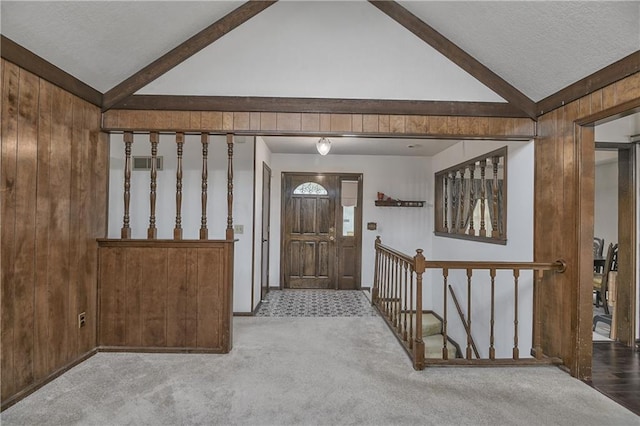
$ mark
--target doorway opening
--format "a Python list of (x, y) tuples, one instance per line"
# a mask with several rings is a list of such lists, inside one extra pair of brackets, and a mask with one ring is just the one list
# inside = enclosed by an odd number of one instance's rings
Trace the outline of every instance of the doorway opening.
[(283, 289), (318, 289), (359, 290), (361, 286), (362, 226), (362, 174), (350, 173), (282, 173), (281, 246), (281, 285)]

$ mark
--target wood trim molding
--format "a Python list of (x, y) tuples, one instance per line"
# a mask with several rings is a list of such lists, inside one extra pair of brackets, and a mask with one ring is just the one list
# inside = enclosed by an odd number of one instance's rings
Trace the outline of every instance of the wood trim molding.
[(581, 126), (590, 126), (602, 124), (639, 112), (640, 112), (640, 97), (617, 105), (611, 108), (599, 111), (584, 117), (579, 118), (575, 123)]
[(143, 110), (203, 111), (272, 112), (297, 113), (341, 113), (360, 114), (427, 115), (524, 118), (528, 116), (519, 109), (508, 103), (492, 102), (433, 101), (415, 100), (348, 99), (314, 98), (258, 97), (210, 96), (140, 95), (133, 95), (115, 105), (116, 109)]
[(536, 119), (536, 103), (481, 63), (416, 16), (394, 1), (386, 1), (368, 0), (371, 4), (383, 12), (424, 41), (458, 66), (506, 100), (514, 106), (524, 112), (527, 117)]
[(25, 70), (30, 72), (47, 81), (96, 106), (101, 106), (103, 97), (102, 93), (83, 82), (30, 51), (3, 35), (0, 35), (0, 53), (1, 57)]
[(116, 104), (134, 93), (201, 50), (275, 3), (276, 1), (249, 0), (219, 20), (190, 38), (148, 65), (105, 93), (102, 106), (104, 112)]
[(536, 106), (538, 116), (542, 115), (607, 86), (630, 75), (640, 71), (640, 49), (624, 58), (574, 83), (539, 101)]
[(113, 109), (103, 113), (102, 131), (115, 132), (123, 131), (144, 132), (148, 131), (198, 133), (205, 132), (222, 134), (231, 133), (242, 135), (336, 136), (354, 135), (374, 137), (421, 137), (444, 138), (498, 139), (525, 140), (536, 136), (536, 122), (529, 118), (479, 117), (467, 117), (419, 115), (336, 114), (302, 113), (241, 112), (204, 111), (172, 111), (126, 110)]

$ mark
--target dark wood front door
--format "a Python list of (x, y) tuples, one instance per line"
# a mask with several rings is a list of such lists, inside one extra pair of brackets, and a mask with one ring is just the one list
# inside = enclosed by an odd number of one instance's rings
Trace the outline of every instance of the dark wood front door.
[[(361, 228), (361, 175), (283, 173), (282, 233), (281, 272), (284, 288), (355, 289), (360, 287)], [(357, 189), (355, 197), (360, 203), (354, 206), (344, 207), (341, 197), (345, 179), (355, 184)]]

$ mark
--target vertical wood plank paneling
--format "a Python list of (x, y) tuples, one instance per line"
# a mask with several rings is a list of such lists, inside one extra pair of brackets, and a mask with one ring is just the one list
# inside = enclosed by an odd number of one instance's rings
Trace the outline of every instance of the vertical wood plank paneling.
[(261, 113), (260, 128), (260, 130), (275, 130), (277, 127), (277, 118), (275, 113)]
[(95, 236), (92, 232), (91, 206), (92, 192), (92, 174), (90, 168), (92, 163), (91, 150), (91, 140), (90, 131), (93, 120), (92, 110), (96, 110), (87, 103), (82, 101), (83, 119), (80, 130), (80, 153), (81, 165), (79, 178), (81, 182), (79, 198), (78, 215), (81, 219), (79, 225), (78, 246), (81, 251), (77, 267), (79, 271), (78, 292), (78, 306), (75, 320), (78, 321), (77, 314), (85, 312), (85, 326), (78, 329), (78, 347), (76, 356), (86, 353), (95, 347), (95, 336), (88, 318), (95, 318), (96, 277), (95, 246), (96, 248)]
[(100, 311), (99, 328), (100, 335), (98, 341), (100, 345), (125, 345), (125, 320), (126, 316), (125, 295), (123, 289), (123, 284), (126, 283), (126, 269), (121, 266), (126, 264), (124, 250), (117, 248), (106, 248), (100, 251), (100, 281), (102, 284), (99, 290), (101, 307)]
[(233, 114), (234, 123), (233, 128), (235, 130), (250, 130), (251, 118), (250, 113), (246, 112), (237, 112)]
[(575, 269), (578, 282), (577, 297), (578, 336), (575, 372), (580, 377), (591, 377), (591, 362), (593, 350), (592, 340), (593, 294), (592, 280), (593, 276), (593, 258), (592, 243), (594, 235), (595, 183), (595, 140), (593, 127), (576, 127), (576, 134), (579, 163), (579, 187), (578, 199), (579, 203), (578, 220), (579, 226), (577, 231), (578, 247), (577, 257), (579, 267)]
[(204, 111), (201, 115), (201, 126), (202, 130), (218, 130), (222, 129), (222, 112), (216, 112)]
[(18, 137), (16, 191), (16, 208), (14, 278), (14, 300), (13, 305), (15, 322), (14, 327), (14, 365), (16, 386), (21, 389), (33, 382), (34, 330), (35, 261), (36, 188), (37, 170), (37, 130), (39, 81), (36, 76), (21, 69), (19, 81), (18, 116)]
[(302, 113), (302, 131), (316, 132), (320, 130), (320, 114), (316, 113)]
[(378, 116), (376, 115), (363, 115), (363, 131), (366, 133), (376, 133), (379, 131), (378, 122)]
[(258, 112), (254, 112), (250, 113), (250, 121), (249, 128), (254, 129), (260, 129), (261, 125), (260, 118), (261, 114)]
[(67, 323), (69, 328), (69, 346), (67, 350), (67, 362), (72, 359), (78, 350), (78, 340), (79, 330), (77, 324), (78, 320), (80, 295), (82, 284), (82, 273), (84, 269), (83, 258), (84, 247), (81, 246), (82, 242), (81, 231), (82, 224), (81, 207), (81, 199), (84, 186), (82, 179), (83, 160), (82, 155), (82, 126), (84, 122), (84, 111), (82, 101), (77, 98), (73, 98), (72, 106), (73, 110), (72, 133), (70, 142), (71, 150), (70, 203), (68, 219), (70, 223), (69, 231), (69, 282), (67, 283), (68, 297)]
[(144, 282), (142, 294), (142, 345), (148, 347), (159, 347), (166, 346), (166, 314), (167, 292), (167, 249), (157, 249), (153, 250), (146, 250), (143, 256), (142, 269), (142, 278)]
[(231, 264), (233, 245), (227, 242), (215, 242), (209, 247), (191, 247), (188, 241), (176, 246), (169, 245), (160, 247), (128, 245), (126, 240), (123, 245), (100, 247), (100, 345), (113, 347), (146, 348), (187, 349), (194, 348), (218, 352), (228, 352), (231, 342)]
[(232, 130), (233, 128), (233, 112), (223, 112), (222, 115), (222, 129), (225, 130)]
[(49, 84), (41, 80), (39, 86), (38, 149), (36, 193), (36, 228), (35, 283), (35, 314), (34, 339), (34, 379), (40, 379), (46, 376), (50, 371), (47, 342), (48, 342), (49, 330), (48, 314), (49, 310), (49, 284), (48, 280), (49, 244), (49, 226), (50, 206), (49, 173), (51, 138), (52, 100)]
[(69, 268), (70, 255), (69, 244), (69, 226), (71, 163), (71, 133), (73, 118), (72, 96), (57, 87), (53, 87), (52, 135), (50, 156), (51, 162), (56, 167), (50, 167), (50, 191), (54, 195), (50, 201), (50, 213), (49, 226), (50, 230), (49, 265), (49, 289), (50, 293), (49, 314), (49, 327), (57, 333), (51, 333), (49, 339), (52, 361), (51, 368), (55, 370), (63, 366), (68, 358), (67, 353), (70, 332), (66, 314), (69, 312), (68, 285), (70, 277)]
[(322, 132), (330, 132), (331, 130), (331, 115), (329, 114), (320, 114), (320, 129), (318, 129)]
[(198, 266), (197, 249), (186, 249), (185, 279), (186, 285), (186, 301), (184, 317), (184, 328), (185, 330), (184, 343), (186, 347), (197, 347), (198, 321)]
[(2, 369), (1, 392), (3, 401), (16, 392), (14, 363), (13, 365), (14, 327), (15, 320), (13, 307), (14, 295), (13, 267), (15, 258), (13, 243), (15, 239), (16, 207), (17, 148), (18, 144), (17, 124), (18, 110), (19, 68), (3, 60), (2, 73), (2, 101), (1, 176), (1, 190), (3, 195), (0, 199), (1, 205), (1, 235), (2, 240), (0, 253), (1, 259), (1, 289), (2, 293), (1, 320)]
[(143, 341), (142, 336), (143, 313), (142, 308), (144, 301), (143, 295), (145, 283), (144, 270), (144, 249), (138, 248), (126, 249), (126, 257), (124, 266), (126, 269), (126, 277), (124, 302), (126, 303), (125, 326), (125, 346), (142, 346)]
[(166, 343), (168, 347), (186, 347), (186, 321), (188, 289), (187, 272), (187, 251), (173, 248), (168, 248), (167, 253), (168, 264), (167, 281), (166, 314), (166, 334), (167, 336)]
[[(96, 237), (103, 236), (105, 231), (108, 164), (108, 140), (99, 136), (101, 114), (98, 108), (12, 64), (2, 61), (2, 230), (2, 335), (1, 339), (2, 399), (3, 406), (19, 393), (37, 385), (55, 372), (96, 346)], [(78, 308), (87, 311), (88, 325), (79, 331), (77, 320)], [(99, 164), (92, 161), (100, 156)], [(98, 225), (102, 233), (96, 233)]]
[(224, 285), (223, 276), (223, 272), (224, 264), (221, 250), (214, 248), (201, 248), (197, 250), (198, 268), (198, 323), (207, 327), (198, 327), (197, 343), (199, 347), (214, 347), (219, 346), (220, 339), (221, 313), (220, 305), (222, 292), (220, 291)]
[[(580, 212), (579, 187), (579, 152), (574, 135), (575, 120), (577, 119), (578, 102), (572, 102), (561, 109), (563, 113), (559, 130), (559, 137), (558, 141), (562, 148), (563, 188), (562, 197), (565, 209), (560, 210), (562, 221), (559, 225), (564, 229), (558, 231), (563, 233), (563, 238), (558, 240), (560, 248), (559, 253), (563, 253), (563, 257), (568, 262), (575, 265), (579, 265), (578, 250), (577, 219)], [(577, 318), (578, 286), (569, 286), (567, 291), (556, 290), (565, 301), (565, 309), (561, 310), (564, 327), (568, 335), (579, 333), (577, 322), (571, 328), (572, 318)], [(564, 357), (567, 363), (574, 362), (576, 354), (576, 339), (560, 339), (563, 353), (572, 355)], [(576, 268), (564, 272), (564, 279), (570, 282), (578, 282), (578, 269)]]

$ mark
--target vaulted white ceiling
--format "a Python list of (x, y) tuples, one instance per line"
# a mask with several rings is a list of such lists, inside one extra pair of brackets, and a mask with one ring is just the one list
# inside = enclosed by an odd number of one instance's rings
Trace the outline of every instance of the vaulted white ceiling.
[[(139, 91), (144, 94), (444, 100), (469, 101), (504, 101), (500, 97), (366, 1), (337, 1), (281, 0)], [(400, 4), (533, 100), (538, 101), (582, 78), (640, 49), (640, 1), (404, 1)], [(2, 34), (98, 90), (106, 92), (162, 55), (240, 6), (243, 1), (11, 1), (1, 0), (0, 11)], [(352, 139), (342, 138), (335, 141), (332, 154), (431, 155), (454, 141)], [(313, 152), (315, 139), (271, 137), (265, 139), (275, 152)], [(598, 127), (596, 135), (605, 139), (626, 140), (630, 131), (627, 119)]]
[(382, 12), (366, 2), (306, 2), (280, 1), (155, 81), (138, 93), (147, 94), (249, 96), (372, 99), (401, 99), (467, 101), (504, 101), (500, 97)]
[[(363, 1), (339, 2), (287, 1), (283, 0), (248, 21), (140, 92), (161, 93), (270, 96), (453, 100), (501, 100), (496, 95), (436, 53), (423, 42), (371, 5)], [(451, 1), (400, 1), (402, 5), (528, 96), (536, 101), (640, 49), (640, 2), (551, 1), (513, 2)], [(0, 2), (2, 34), (102, 92), (108, 90), (160, 56), (242, 4), (237, 1), (194, 2), (186, 1), (59, 1), (4, 1)]]

